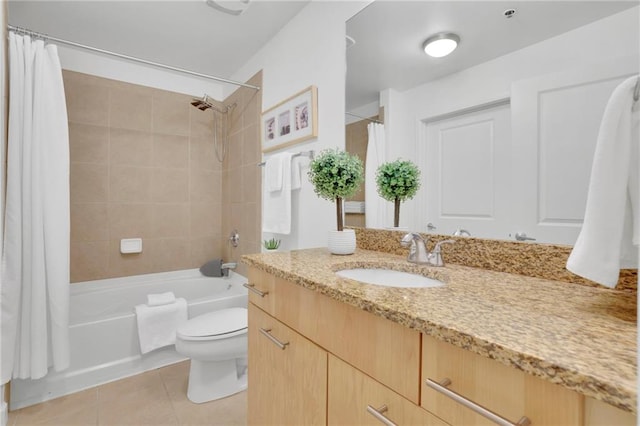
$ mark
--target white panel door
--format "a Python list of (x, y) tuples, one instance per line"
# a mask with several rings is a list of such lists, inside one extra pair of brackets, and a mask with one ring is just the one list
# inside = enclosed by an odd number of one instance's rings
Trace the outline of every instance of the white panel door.
[[(441, 234), (451, 234), (460, 229), (466, 229), (472, 236), (505, 239), (509, 231), (508, 201), (508, 181), (510, 154), (510, 112), (508, 104), (497, 107), (465, 113), (446, 119), (426, 124), (425, 139), (426, 146), (420, 161), (423, 172), (423, 197), (419, 214), (421, 230)], [(427, 222), (437, 227), (433, 230), (427, 229)]]
[(621, 59), (577, 70), (551, 74), (513, 83), (511, 100), (513, 138), (513, 227), (510, 232), (513, 238), (516, 233), (523, 233), (546, 243), (574, 244), (583, 220), (592, 161), (600, 124), (606, 104), (614, 88), (627, 77), (638, 72), (638, 57)]

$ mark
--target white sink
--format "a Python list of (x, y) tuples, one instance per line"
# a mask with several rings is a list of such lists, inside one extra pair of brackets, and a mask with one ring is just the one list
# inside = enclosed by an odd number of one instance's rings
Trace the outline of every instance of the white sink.
[(357, 269), (348, 269), (337, 271), (336, 274), (341, 277), (370, 284), (390, 287), (409, 288), (426, 288), (444, 286), (443, 282), (435, 279), (429, 278), (419, 274), (410, 273), (386, 269), (372, 268), (359, 268)]

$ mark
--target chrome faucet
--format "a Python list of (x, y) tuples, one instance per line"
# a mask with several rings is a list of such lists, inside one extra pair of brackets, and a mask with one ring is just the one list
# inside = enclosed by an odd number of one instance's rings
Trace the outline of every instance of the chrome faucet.
[(426, 237), (426, 241), (419, 233), (407, 233), (401, 240), (401, 245), (404, 247), (410, 247), (409, 254), (407, 260), (408, 262), (420, 264), (426, 264), (432, 266), (440, 267), (444, 266), (444, 260), (442, 256), (441, 245), (447, 243), (455, 243), (455, 240), (444, 240), (437, 243), (431, 253), (426, 249), (426, 244), (429, 240), (429, 237)]
[(429, 258), (428, 260), (429, 253), (426, 247), (426, 242), (428, 241), (429, 237), (425, 240), (420, 234), (416, 233), (408, 233), (401, 239), (401, 245), (404, 247), (410, 247), (409, 254), (407, 260), (408, 262), (420, 264), (425, 264), (429, 263)]
[(221, 266), (222, 277), (228, 277), (229, 275), (229, 271), (237, 268), (237, 263), (235, 262), (230, 262), (226, 263), (223, 263)]

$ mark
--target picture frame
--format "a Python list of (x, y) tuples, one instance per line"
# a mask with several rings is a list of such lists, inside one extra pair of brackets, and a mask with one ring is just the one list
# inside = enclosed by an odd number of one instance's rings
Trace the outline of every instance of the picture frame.
[(314, 85), (309, 87), (295, 94), (263, 112), (261, 116), (261, 130), (262, 152), (266, 153), (289, 146), (317, 137), (318, 133), (317, 112), (317, 89)]

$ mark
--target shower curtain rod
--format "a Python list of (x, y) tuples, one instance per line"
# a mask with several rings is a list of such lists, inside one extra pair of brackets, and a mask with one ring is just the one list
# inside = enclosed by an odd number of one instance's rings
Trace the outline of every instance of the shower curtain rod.
[(367, 120), (371, 122), (379, 124), (383, 124), (382, 122), (378, 120), (365, 117), (353, 113), (347, 112), (345, 112), (345, 114), (351, 116), (362, 119)]
[(162, 68), (199, 77), (213, 80), (221, 82), (249, 88), (256, 90), (260, 90), (259, 86), (252, 85), (220, 77), (214, 76), (172, 66), (154, 62), (139, 58), (110, 51), (51, 36), (11, 25), (7, 25), (9, 30), (54, 42), (107, 55), (116, 57), (130, 61), (144, 64), (159, 68)]

